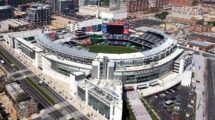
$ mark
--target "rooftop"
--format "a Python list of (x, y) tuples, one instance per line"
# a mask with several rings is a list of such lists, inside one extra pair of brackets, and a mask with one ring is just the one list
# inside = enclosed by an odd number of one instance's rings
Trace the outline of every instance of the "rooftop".
[(28, 22), (23, 19), (9, 19), (1, 22), (3, 23), (1, 24), (7, 24), (11, 26), (12, 27), (18, 27), (26, 25), (29, 25), (29, 22)]
[(7, 91), (14, 100), (16, 100), (17, 96), (21, 93), (24, 93), (24, 91), (18, 84), (14, 82), (15, 83), (8, 84), (5, 86)]
[(207, 42), (204, 42), (200, 41), (194, 40), (187, 43), (190, 45), (201, 47), (204, 47), (205, 48), (210, 46), (214, 44), (212, 44)]
[(31, 99), (32, 100), (23, 101), (17, 104), (19, 105), (17, 107), (20, 109), (24, 109), (28, 107), (30, 105), (34, 104), (35, 102)]
[(43, 9), (50, 8), (50, 5), (42, 4), (34, 4), (29, 8), (32, 9)]
[(8, 36), (9, 34), (9, 36), (18, 38), (19, 37), (24, 38), (28, 37), (35, 36), (42, 34), (42, 29), (35, 29), (26, 31), (13, 32), (7, 33)]
[(203, 17), (199, 15), (200, 16), (194, 16), (186, 14), (176, 13), (178, 12), (174, 12), (170, 14), (169, 13), (168, 17), (175, 17), (185, 19), (190, 19), (194, 18), (199, 19), (203, 19)]
[(0, 6), (0, 10), (7, 9), (12, 9), (13, 7), (9, 5), (4, 5), (6, 6)]
[(85, 80), (85, 82), (81, 84), (79, 84), (81, 87), (86, 89), (87, 88), (91, 94), (93, 94), (98, 97), (98, 98), (104, 100), (102, 101), (108, 105), (113, 102), (113, 103), (117, 103), (121, 101), (122, 97), (122, 85), (120, 81), (107, 80), (103, 80), (93, 79), (91, 80)]

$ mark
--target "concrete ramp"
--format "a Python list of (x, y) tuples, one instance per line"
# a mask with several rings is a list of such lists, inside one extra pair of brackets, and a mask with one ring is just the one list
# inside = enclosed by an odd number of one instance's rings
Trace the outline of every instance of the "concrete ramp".
[(130, 106), (131, 104), (131, 108), (135, 116), (136, 120), (152, 120), (152, 119), (148, 112), (141, 101), (139, 97), (137, 92), (135, 91), (129, 91), (127, 92), (127, 96)]

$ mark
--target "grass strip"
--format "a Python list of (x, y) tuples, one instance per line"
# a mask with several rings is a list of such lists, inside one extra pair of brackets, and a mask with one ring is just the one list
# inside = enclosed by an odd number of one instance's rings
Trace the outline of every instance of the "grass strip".
[(45, 91), (41, 88), (34, 82), (29, 78), (26, 78), (27, 82), (31, 84), (30, 85), (34, 88), (47, 100), (49, 100), (47, 101), (53, 105), (57, 103), (45, 92), (43, 92)]
[(146, 109), (150, 115), (152, 119), (153, 120), (159, 120), (159, 119), (152, 110), (146, 102), (145, 100), (141, 100), (144, 105)]
[(128, 101), (124, 101), (126, 102), (126, 106), (128, 110), (129, 116), (129, 118), (127, 119), (132, 120), (136, 120), (135, 116), (131, 108), (131, 106)]
[(19, 68), (14, 64), (12, 64), (12, 67), (18, 71), (19, 71)]
[(0, 56), (4, 58), (5, 59), (7, 63), (12, 64), (12, 67), (17, 70), (19, 70), (19, 68), (14, 64), (13, 63), (10, 59), (5, 56), (2, 52), (0, 52)]
[(1, 55), (4, 59), (5, 58), (6, 61), (10, 64), (12, 64), (12, 61), (5, 56), (2, 52), (0, 52), (0, 57)]

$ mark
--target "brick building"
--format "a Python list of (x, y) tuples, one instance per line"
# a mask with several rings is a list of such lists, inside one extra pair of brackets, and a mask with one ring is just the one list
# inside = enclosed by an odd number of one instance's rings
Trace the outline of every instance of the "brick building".
[(199, 0), (169, 0), (169, 3), (172, 4), (180, 6), (193, 6), (198, 4)]
[(38, 112), (38, 106), (37, 108), (38, 104), (36, 102), (31, 99), (32, 100), (22, 101), (24, 102), (17, 103), (13, 105), (15, 107), (11, 108), (10, 113), (11, 119), (14, 120), (23, 119), (21, 118), (27, 117), (27, 118), (31, 116), (33, 114)]
[(25, 100), (19, 101), (17, 101), (17, 97), (21, 94), (25, 94), (24, 90), (18, 85), (20, 84), (18, 84), (14, 82), (14, 83), (7, 84), (5, 87), (6, 91), (6, 93), (9, 97), (13, 103), (13, 107), (12, 107), (9, 109), (9, 113), (11, 118), (11, 120), (17, 120), (21, 119), (25, 117), (30, 117), (33, 113), (37, 113), (38, 111), (38, 106), (37, 101), (36, 103), (33, 99), (29, 99), (31, 98)]
[(203, 17), (199, 16), (195, 16), (184, 14), (176, 13), (172, 13), (168, 15), (166, 19), (171, 22), (184, 24), (191, 25), (203, 24), (204, 20), (203, 21)]
[(203, 7), (211, 10), (215, 10), (215, 1), (203, 1), (201, 4)]
[(128, 0), (126, 4), (127, 4), (127, 11), (130, 12), (141, 12), (139, 11), (144, 12), (157, 11), (161, 8), (168, 4), (168, 0)]
[(195, 25), (197, 26), (192, 26), (188, 27), (188, 30), (191, 32), (197, 32), (201, 33), (202, 32), (211, 32), (212, 30), (212, 26), (206, 25)]
[(190, 41), (187, 43), (187, 47), (188, 47), (198, 50), (206, 52), (209, 50), (214, 48), (214, 44), (201, 41), (193, 40), (194, 41)]

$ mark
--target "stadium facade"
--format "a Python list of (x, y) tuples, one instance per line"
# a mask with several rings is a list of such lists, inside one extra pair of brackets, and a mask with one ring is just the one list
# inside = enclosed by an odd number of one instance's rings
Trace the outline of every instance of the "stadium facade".
[[(80, 99), (97, 111), (107, 119), (111, 119), (117, 120), (121, 119), (123, 107), (122, 106), (122, 96), (123, 88), (131, 87), (137, 90), (146, 89), (153, 86), (158, 86), (161, 84), (158, 78), (164, 77), (171, 73), (177, 73), (178, 75), (182, 74), (187, 67), (192, 63), (192, 56), (185, 54), (184, 50), (177, 47), (177, 41), (170, 36), (160, 31), (148, 28), (145, 28), (144, 32), (132, 34), (103, 34), (103, 38), (110, 40), (111, 44), (125, 44), (128, 42), (142, 46), (145, 50), (133, 53), (116, 54), (100, 53), (96, 53), (90, 52), (86, 49), (71, 45), (69, 46), (63, 43), (75, 40), (74, 39), (74, 33), (69, 33), (65, 31), (50, 32), (46, 32), (42, 30), (32, 30), (28, 31), (4, 34), (3, 37), (6, 43), (24, 58), (30, 62), (36, 67), (42, 70), (46, 74), (51, 76), (55, 75), (55, 78), (71, 85), (69, 92), (71, 95)], [(178, 82), (174, 82), (173, 86), (179, 83)], [(160, 92), (158, 91), (154, 91), (153, 93)]]

